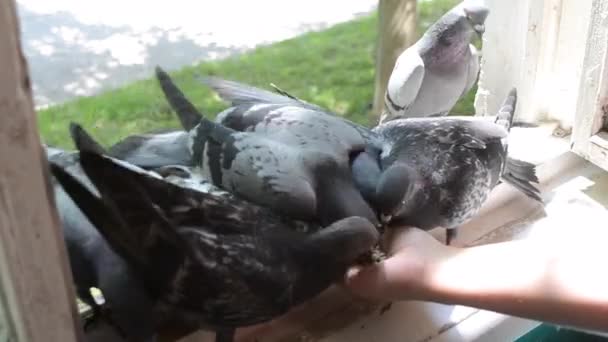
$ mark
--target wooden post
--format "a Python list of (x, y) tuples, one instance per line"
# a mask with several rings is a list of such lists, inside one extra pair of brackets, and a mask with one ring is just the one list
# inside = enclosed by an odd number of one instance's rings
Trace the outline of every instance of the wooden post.
[(417, 0), (380, 0), (378, 10), (378, 32), (376, 58), (375, 90), (371, 121), (373, 125), (377, 124), (379, 118), (384, 107), (384, 98), (388, 81), (394, 67), (396, 60), (403, 51), (415, 42), (416, 36), (416, 22)]
[(59, 227), (59, 220), (55, 210), (53, 194), (48, 182), (48, 170), (38, 133), (27, 66), (21, 47), (18, 19), (14, 0), (0, 0), (0, 308), (0, 334), (12, 341), (33, 342), (59, 341), (64, 342), (78, 341), (81, 334), (77, 321), (77, 313), (72, 281), (67, 260), (67, 255)]

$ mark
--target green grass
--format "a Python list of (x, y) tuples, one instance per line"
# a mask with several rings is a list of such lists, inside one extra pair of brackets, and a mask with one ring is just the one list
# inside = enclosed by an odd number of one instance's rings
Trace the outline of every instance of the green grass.
[[(215, 75), (267, 88), (271, 82), (301, 98), (323, 106), (347, 118), (360, 123), (367, 123), (370, 105), (373, 98), (375, 45), (377, 30), (377, 14), (372, 15), (338, 25), (323, 31), (310, 33), (289, 40), (258, 48), (243, 54), (219, 61), (205, 62), (193, 67), (186, 67), (172, 74), (176, 82), (203, 113), (212, 117), (226, 106), (217, 97), (195, 80), (195, 75)], [(163, 128), (179, 127), (178, 122), (166, 103), (155, 80), (150, 78), (95, 96), (79, 98), (73, 101), (41, 110), (38, 117), (39, 127), (44, 141), (49, 144), (68, 148), (72, 146), (67, 130), (69, 121), (79, 122), (104, 144), (110, 144), (128, 135)], [(454, 0), (435, 0), (419, 4), (419, 32), (421, 32), (458, 1)], [(473, 91), (454, 108), (453, 113), (472, 113)]]

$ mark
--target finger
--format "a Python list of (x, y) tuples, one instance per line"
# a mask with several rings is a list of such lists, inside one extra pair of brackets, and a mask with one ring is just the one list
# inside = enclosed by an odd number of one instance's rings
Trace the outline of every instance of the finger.
[(357, 266), (350, 269), (346, 274), (345, 285), (350, 291), (359, 296), (372, 299), (391, 300), (396, 300), (408, 298), (412, 287), (408, 279), (414, 278), (410, 275), (411, 268), (406, 264), (407, 260), (407, 256), (397, 255), (377, 264), (366, 267)]

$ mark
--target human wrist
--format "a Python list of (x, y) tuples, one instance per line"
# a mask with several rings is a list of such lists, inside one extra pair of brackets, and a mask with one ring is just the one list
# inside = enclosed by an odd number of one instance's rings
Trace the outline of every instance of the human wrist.
[[(550, 263), (547, 255), (538, 254), (525, 243), (508, 242), (463, 248), (450, 248), (443, 253), (429, 265), (425, 279), (425, 293), (430, 300), (447, 304), (466, 303), (473, 305), (490, 301), (504, 301), (519, 300), (530, 296), (539, 291), (538, 284), (542, 283), (545, 267)], [(519, 253), (512, 253), (515, 249)]]
[(415, 296), (413, 299), (438, 302), (439, 301), (446, 303), (449, 299), (451, 292), (449, 285), (442, 281), (444, 277), (446, 262), (453, 257), (461, 252), (463, 248), (444, 245), (434, 250), (432, 255), (424, 259), (416, 276), (411, 279), (411, 287)]

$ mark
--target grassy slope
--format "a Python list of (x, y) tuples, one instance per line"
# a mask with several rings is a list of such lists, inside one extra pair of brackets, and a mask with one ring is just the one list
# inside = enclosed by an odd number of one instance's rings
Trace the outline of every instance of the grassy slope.
[[(306, 34), (293, 39), (258, 48), (247, 53), (220, 61), (202, 63), (196, 66), (184, 68), (172, 74), (178, 84), (203, 112), (212, 117), (226, 106), (195, 80), (194, 75), (214, 75), (265, 87), (271, 82), (306, 100), (322, 105), (352, 120), (363, 123), (367, 122), (366, 114), (373, 97), (374, 71), (374, 56), (377, 16), (373, 14), (347, 23), (337, 25), (324, 31)], [(76, 121), (92, 132), (104, 144), (112, 143), (127, 135), (160, 128), (179, 127), (178, 123), (163, 98), (155, 80), (148, 78), (96, 96), (81, 98), (39, 112), (39, 125), (44, 141), (50, 144), (66, 147), (72, 147), (67, 130), (68, 121)], [(419, 4), (419, 32), (423, 32), (427, 26), (454, 5), (457, 0), (435, 0)], [(474, 90), (454, 108), (454, 113), (472, 113)]]

